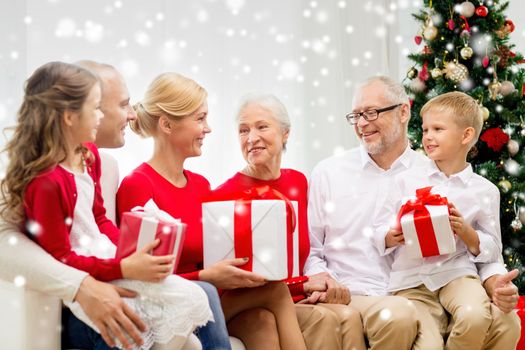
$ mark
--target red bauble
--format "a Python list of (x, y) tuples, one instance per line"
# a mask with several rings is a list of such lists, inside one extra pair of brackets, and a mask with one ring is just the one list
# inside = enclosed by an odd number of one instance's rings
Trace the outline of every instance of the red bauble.
[(484, 6), (480, 6), (476, 8), (475, 12), (477, 16), (482, 17), (486, 17), (488, 15), (488, 11), (487, 7)]
[(487, 68), (490, 62), (489, 58), (488, 56), (484, 56), (482, 60), (482, 64), (484, 68)]
[(507, 27), (510, 33), (514, 31), (515, 30), (515, 26), (512, 20), (508, 19), (506, 19), (505, 22), (505, 27)]
[(420, 45), (422, 41), (422, 36), (418, 35), (414, 37), (414, 40), (417, 45)]
[(454, 30), (455, 26), (455, 23), (453, 19), (452, 18), (447, 21), (447, 25), (449, 30)]

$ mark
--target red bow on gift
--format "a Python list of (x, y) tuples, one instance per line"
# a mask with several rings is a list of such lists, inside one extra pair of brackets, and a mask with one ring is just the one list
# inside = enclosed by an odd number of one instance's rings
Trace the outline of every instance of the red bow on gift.
[[(234, 213), (234, 249), (236, 258), (247, 257), (253, 256), (252, 233), (251, 208), (252, 200), (283, 200), (286, 206), (287, 228), (287, 250), (289, 258), (288, 261), (288, 276), (291, 277), (293, 273), (293, 242), (293, 235), (296, 225), (296, 214), (292, 203), (286, 196), (271, 187), (267, 185), (263, 186), (253, 187), (248, 190), (231, 193), (221, 194), (213, 194), (207, 198), (202, 202), (215, 201), (222, 201), (235, 200)], [(245, 270), (252, 271), (252, 258), (248, 262), (239, 267)]]
[(448, 205), (447, 199), (437, 194), (431, 193), (432, 186), (427, 187), (416, 190), (416, 199), (410, 200), (402, 206), (397, 216), (397, 223), (398, 227), (401, 227), (400, 222), (402, 216), (411, 212), (414, 212), (414, 222), (421, 251), (423, 257), (439, 255), (439, 249), (432, 222), (429, 218), (430, 214), (425, 205)]

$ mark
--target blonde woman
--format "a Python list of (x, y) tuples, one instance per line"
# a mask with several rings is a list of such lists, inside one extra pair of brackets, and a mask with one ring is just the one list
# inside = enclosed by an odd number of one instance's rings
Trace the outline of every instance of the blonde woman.
[(283, 283), (267, 283), (261, 276), (237, 268), (246, 262), (248, 258), (225, 260), (203, 270), (202, 249), (201, 198), (210, 193), (210, 184), (203, 176), (184, 169), (184, 163), (187, 158), (200, 156), (204, 139), (211, 130), (207, 122), (207, 92), (194, 81), (175, 73), (164, 73), (152, 81), (142, 102), (136, 105), (137, 118), (130, 127), (141, 136), (154, 138), (154, 152), (152, 158), (138, 167), (124, 179), (117, 194), (117, 211), (119, 215), (137, 205), (142, 205), (151, 198), (164, 210), (188, 224), (187, 233), (177, 273), (189, 279), (206, 281), (223, 290), (221, 302), (230, 334), (241, 339), (248, 349), (305, 349), (304, 343), (287, 286)]

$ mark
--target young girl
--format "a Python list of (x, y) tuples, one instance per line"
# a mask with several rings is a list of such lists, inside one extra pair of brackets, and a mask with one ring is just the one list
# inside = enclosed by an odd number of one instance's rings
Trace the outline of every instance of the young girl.
[[(60, 62), (51, 62), (37, 69), (26, 83), (24, 100), (18, 114), (18, 120), (13, 137), (8, 143), (6, 148), (10, 161), (1, 187), (4, 201), (1, 214), (5, 219), (19, 224), (25, 222), (27, 232), (46, 250), (56, 258), (69, 265), (87, 272), (101, 281), (111, 281), (124, 278), (133, 280), (115, 281), (118, 285), (137, 291), (141, 297), (125, 300), (141, 317), (149, 327), (143, 335), (144, 344), (140, 349), (180, 349), (186, 342), (187, 347), (200, 348), (199, 342), (191, 332), (212, 318), (205, 293), (198, 286), (174, 275), (170, 276), (174, 260), (173, 256), (154, 257), (146, 253), (158, 244), (158, 240), (148, 245), (141, 251), (121, 260), (114, 258), (119, 231), (106, 217), (99, 184), (100, 172), (100, 159), (96, 148), (92, 143), (95, 139), (98, 124), (103, 115), (99, 108), (101, 95), (100, 84), (95, 76), (83, 68)], [(75, 316), (95, 328), (77, 303), (73, 303), (70, 307)]]

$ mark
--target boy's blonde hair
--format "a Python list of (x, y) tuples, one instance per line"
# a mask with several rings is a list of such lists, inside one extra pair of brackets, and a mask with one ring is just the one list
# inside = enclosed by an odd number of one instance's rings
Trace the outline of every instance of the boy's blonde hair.
[(460, 128), (472, 127), (475, 131), (475, 136), (470, 144), (470, 148), (475, 145), (480, 135), (483, 125), (483, 119), (480, 106), (474, 98), (462, 92), (454, 91), (437, 96), (429, 100), (422, 108), (420, 112), (421, 116), (430, 111), (437, 113), (448, 113)]

